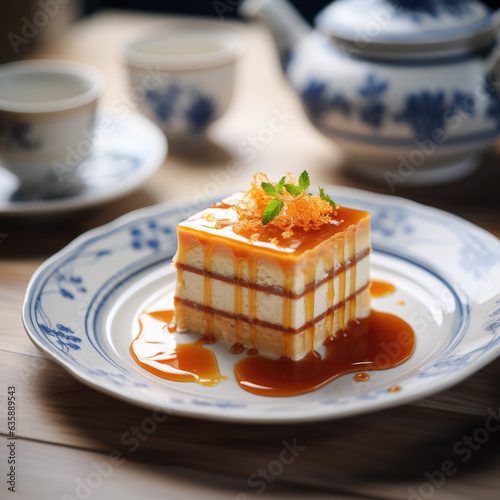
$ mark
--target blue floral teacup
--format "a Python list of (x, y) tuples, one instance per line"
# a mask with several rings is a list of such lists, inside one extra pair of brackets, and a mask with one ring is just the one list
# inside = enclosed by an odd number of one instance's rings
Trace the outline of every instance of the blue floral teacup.
[(193, 144), (202, 139), (208, 126), (228, 108), (233, 91), (236, 62), (243, 52), (243, 39), (235, 30), (217, 25), (212, 22), (187, 22), (170, 28), (167, 33), (132, 43), (125, 49), (125, 62), (128, 68), (131, 86), (132, 98), (137, 103), (141, 112), (151, 119), (163, 130), (171, 144)]
[(11, 63), (0, 66), (0, 161), (2, 166), (15, 174), (21, 183), (18, 195), (28, 198), (42, 196), (49, 197), (73, 194), (81, 183), (77, 168), (91, 152), (97, 100), (103, 90), (104, 80), (98, 72), (84, 65), (63, 61), (36, 60)]

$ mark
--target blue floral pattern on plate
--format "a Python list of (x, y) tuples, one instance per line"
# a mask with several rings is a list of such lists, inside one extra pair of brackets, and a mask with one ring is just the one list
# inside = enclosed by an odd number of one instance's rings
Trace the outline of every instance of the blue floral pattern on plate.
[[(189, 206), (180, 204), (146, 208), (125, 216), (108, 225), (85, 234), (40, 267), (30, 282), (23, 307), (23, 320), (27, 331), (34, 344), (84, 382), (119, 398), (145, 406), (156, 406), (181, 414), (240, 421), (286, 421), (331, 418), (355, 414), (406, 402), (453, 385), (500, 354), (500, 242), (484, 231), (454, 216), (404, 200), (340, 187), (331, 187), (326, 190), (342, 204), (371, 212), (374, 260), (389, 259), (391, 266), (403, 265), (416, 270), (447, 291), (453, 299), (446, 344), (411, 370), (400, 375), (397, 383), (404, 388), (399, 394), (389, 393), (385, 384), (362, 390), (354, 389), (336, 392), (336, 380), (329, 388), (296, 398), (260, 398), (229, 388), (229, 392), (191, 392), (185, 385), (159, 384), (110, 351), (105, 339), (106, 303), (129, 290), (129, 284), (166, 268), (176, 250), (176, 223), (212, 202)], [(377, 372), (373, 379), (389, 375)], [(424, 341), (417, 336), (417, 348)]]
[(171, 240), (172, 236), (172, 228), (160, 225), (153, 219), (140, 227), (134, 227), (129, 231), (132, 238), (131, 245), (135, 250), (140, 250), (148, 246), (153, 252), (158, 252), (161, 247), (161, 238)]

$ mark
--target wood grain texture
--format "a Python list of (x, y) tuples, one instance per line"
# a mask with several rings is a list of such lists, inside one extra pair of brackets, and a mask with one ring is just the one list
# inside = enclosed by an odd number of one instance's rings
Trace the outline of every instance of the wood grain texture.
[[(208, 146), (199, 150), (171, 153), (165, 163), (143, 188), (121, 200), (90, 211), (42, 220), (0, 220), (0, 276), (0, 433), (7, 434), (6, 407), (6, 386), (15, 385), (17, 394), (19, 489), (17, 499), (58, 499), (75, 492), (77, 478), (86, 479), (94, 470), (92, 463), (106, 461), (115, 449), (127, 459), (91, 491), (90, 499), (229, 498), (293, 499), (332, 498), (407, 499), (429, 479), (424, 475), (441, 469), (443, 462), (452, 459), (458, 471), (432, 492), (432, 499), (493, 499), (500, 488), (500, 432), (491, 432), (486, 442), (465, 462), (453, 451), (455, 444), (484, 426), (490, 410), (500, 407), (500, 361), (496, 361), (466, 381), (438, 395), (399, 408), (343, 420), (308, 424), (257, 426), (217, 423), (170, 416), (136, 448), (129, 434), (152, 413), (101, 394), (79, 383), (53, 362), (44, 358), (28, 340), (21, 323), (20, 310), (27, 282), (38, 265), (82, 232), (110, 221), (130, 210), (177, 198), (189, 198), (210, 188), (210, 195), (245, 187), (257, 170), (264, 170), (276, 178), (284, 171), (301, 172), (305, 167), (317, 184), (329, 183), (374, 189), (350, 178), (337, 148), (313, 130), (283, 78), (267, 32), (259, 26), (234, 25), (247, 39), (248, 50), (241, 64), (232, 108), (210, 129)], [(104, 72), (109, 82), (100, 107), (110, 110), (117, 99), (126, 99), (129, 92), (125, 72), (119, 61), (120, 49), (126, 42), (154, 29), (167, 29), (173, 18), (114, 11), (99, 13), (74, 25), (58, 43), (37, 56), (73, 59), (93, 64)], [(448, 186), (413, 190), (398, 189), (394, 194), (442, 208), (461, 216), (500, 236), (499, 151), (490, 153), (477, 176)], [(277, 109), (295, 115), (288, 126), (250, 162), (239, 151), (240, 145), (265, 127)], [(259, 495), (249, 477), (278, 458), (286, 440), (307, 448)], [(227, 165), (236, 160), (241, 166), (238, 176), (227, 174)], [(3, 474), (5, 446), (0, 446), (0, 470)], [(1, 484), (0, 499), (6, 490)]]

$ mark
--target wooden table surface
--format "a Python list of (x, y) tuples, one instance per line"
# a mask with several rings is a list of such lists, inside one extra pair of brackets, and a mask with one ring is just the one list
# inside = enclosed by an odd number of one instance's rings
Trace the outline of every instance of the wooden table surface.
[[(21, 322), (20, 309), (27, 282), (37, 266), (79, 234), (137, 208), (181, 197), (191, 197), (214, 181), (222, 192), (247, 186), (255, 171), (266, 171), (276, 178), (285, 171), (299, 172), (306, 168), (316, 183), (346, 185), (375, 190), (350, 178), (343, 168), (338, 150), (311, 127), (281, 74), (268, 33), (260, 26), (236, 25), (247, 39), (247, 52), (241, 62), (232, 108), (211, 128), (207, 147), (190, 152), (171, 152), (161, 169), (139, 190), (125, 198), (73, 217), (45, 222), (0, 219), (0, 392), (0, 432), (4, 438), (0, 448), (0, 498), (10, 498), (7, 488), (7, 388), (14, 385), (17, 399), (17, 495), (11, 498), (30, 499), (90, 498), (95, 499), (177, 498), (238, 499), (256, 498), (291, 499), (354, 498), (381, 499), (497, 499), (500, 488), (500, 432), (491, 432), (486, 441), (463, 462), (453, 451), (455, 444), (485, 425), (488, 412), (500, 407), (500, 361), (496, 361), (466, 381), (439, 395), (391, 410), (335, 421), (298, 425), (253, 426), (210, 422), (171, 416), (133, 450), (123, 444), (123, 436), (151, 416), (151, 412), (110, 398), (81, 384), (50, 360), (45, 360), (28, 339)], [(52, 57), (86, 62), (99, 68), (109, 81), (102, 103), (102, 110), (111, 109), (118, 98), (131, 107), (125, 72), (119, 61), (120, 48), (128, 41), (171, 22), (174, 18), (108, 10), (74, 24), (57, 45), (36, 53), (35, 57)], [(412, 190), (396, 190), (395, 194), (448, 210), (500, 236), (499, 155), (492, 151), (475, 177), (443, 187)], [(266, 126), (276, 110), (286, 110), (295, 117), (250, 163), (237, 151), (243, 142)], [(285, 440), (306, 448), (270, 482), (256, 484), (251, 477), (279, 457)], [(239, 175), (220, 174), (234, 158), (243, 165)], [(450, 458), (458, 466), (449, 477), (439, 472)], [(113, 451), (126, 457), (119, 462), (110, 462)]]

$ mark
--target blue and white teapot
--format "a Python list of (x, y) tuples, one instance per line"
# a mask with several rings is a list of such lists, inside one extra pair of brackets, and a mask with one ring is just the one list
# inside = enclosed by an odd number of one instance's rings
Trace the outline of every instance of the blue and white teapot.
[(500, 55), (497, 29), (500, 24), (500, 15), (476, 0), (338, 0), (326, 7), (316, 18), (316, 27), (312, 29), (286, 0), (244, 0), (239, 12), (248, 17), (262, 19), (271, 29), (291, 84), (300, 96), (313, 124), (341, 148), (353, 170), (371, 180), (387, 183), (392, 190), (400, 186), (431, 184), (446, 182), (468, 175), (479, 165), (483, 153), (495, 143), (500, 133)]

